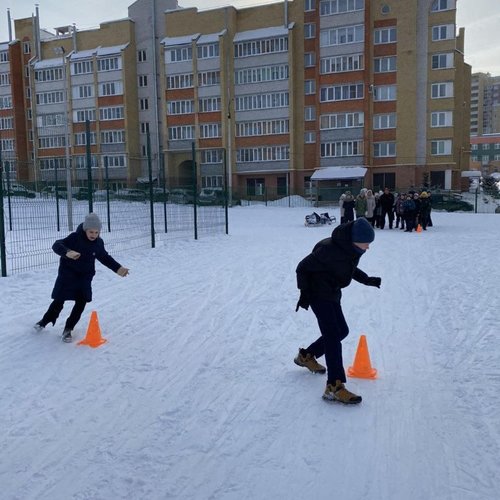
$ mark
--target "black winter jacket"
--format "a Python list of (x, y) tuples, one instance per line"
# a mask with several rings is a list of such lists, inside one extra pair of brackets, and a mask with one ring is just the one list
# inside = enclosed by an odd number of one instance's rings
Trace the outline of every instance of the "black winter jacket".
[(312, 252), (299, 263), (296, 270), (297, 276), (297, 286), (308, 299), (320, 298), (340, 302), (341, 296), (341, 289), (347, 287), (353, 279), (363, 284), (367, 284), (368, 275), (357, 267), (362, 254), (355, 249), (352, 240), (352, 227), (354, 222), (339, 225), (332, 233), (332, 236), (317, 243)]
[[(83, 229), (83, 224), (80, 224), (76, 230), (65, 238), (57, 241), (53, 244), (52, 248), (55, 253), (61, 256), (59, 265), (58, 274), (52, 293), (52, 299), (64, 301), (82, 298), (89, 302), (92, 300), (92, 292), (91, 283), (95, 273), (95, 259), (99, 260), (102, 264), (115, 272), (122, 266), (110, 256), (105, 249), (103, 240), (99, 237), (95, 241), (90, 241), (87, 237)], [(66, 257), (66, 253), (70, 250), (78, 252), (82, 255), (76, 260)]]

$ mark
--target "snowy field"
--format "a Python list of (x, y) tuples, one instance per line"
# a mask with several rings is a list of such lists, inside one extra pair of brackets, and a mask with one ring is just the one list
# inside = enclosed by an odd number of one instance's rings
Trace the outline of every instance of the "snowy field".
[(372, 365), (380, 372), (377, 380), (349, 379), (347, 387), (363, 396), (363, 404), (353, 407), (325, 403), (321, 398), (326, 379), (293, 364), (298, 346), (307, 346), (319, 334), (312, 311), (294, 312), (296, 300), (295, 267), (319, 239), (328, 236), (333, 226), (305, 228), (302, 221), (307, 210), (253, 206), (230, 210), (230, 234), (166, 242), (155, 249), (114, 256), (132, 272), (123, 280), (98, 264), (93, 300), (75, 331), (77, 341), (84, 337), (91, 311), (96, 309), (106, 344), (97, 349), (60, 342), (63, 321), (39, 334), (30, 331), (47, 306), (55, 277), (55, 267), (0, 278), (1, 309), (0, 378), (0, 497), (4, 500), (137, 499), (250, 500), (498, 500), (500, 496), (500, 309), (498, 248), (500, 231), (500, 214), (433, 213), (434, 227), (420, 234), (378, 229), (375, 242), (360, 263), (360, 269), (383, 278), (381, 290), (354, 283), (344, 292), (343, 307), (352, 332), (344, 342), (345, 365), (352, 364), (360, 334), (366, 334)]

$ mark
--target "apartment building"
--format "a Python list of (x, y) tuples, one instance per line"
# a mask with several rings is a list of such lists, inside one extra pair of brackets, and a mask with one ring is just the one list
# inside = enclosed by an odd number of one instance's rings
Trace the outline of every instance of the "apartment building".
[(471, 117), (470, 134), (473, 136), (500, 133), (500, 76), (493, 76), (488, 73), (473, 73), (471, 83)]
[[(293, 0), (241, 9), (227, 7), (205, 10), (177, 8), (177, 1), (139, 0), (129, 7), (129, 18), (101, 24), (95, 31), (61, 30), (50, 36), (41, 32), (32, 19), (16, 20), (16, 40), (0, 46), (0, 84), (7, 79), (3, 66), (10, 66), (10, 84), (0, 85), (0, 109), (0, 124), (15, 127), (2, 132), (19, 165), (23, 156), (41, 167), (18, 167), (18, 179), (51, 175), (71, 157), (73, 175), (78, 176), (85, 163), (85, 121), (90, 120), (93, 166), (102, 177), (105, 157), (112, 177), (132, 185), (148, 175), (146, 133), (150, 133), (155, 177), (165, 176), (170, 185), (193, 184), (193, 142), (198, 180), (202, 186), (221, 186), (227, 176), (230, 188), (243, 194), (306, 192), (313, 182), (328, 186), (406, 187), (428, 185), (450, 188), (460, 186), (460, 171), (468, 168), (470, 149), (470, 67), (463, 62), (464, 30), (456, 28), (457, 0)], [(12, 109), (23, 116), (16, 121)], [(15, 78), (23, 83), (19, 87), (12, 84)], [(9, 61), (2, 59), (5, 46)]]

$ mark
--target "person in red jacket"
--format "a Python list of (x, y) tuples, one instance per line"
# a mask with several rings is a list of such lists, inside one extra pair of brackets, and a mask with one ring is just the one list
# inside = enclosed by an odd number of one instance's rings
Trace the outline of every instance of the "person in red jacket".
[[(331, 237), (318, 242), (311, 253), (299, 263), (296, 270), (297, 278), (297, 285), (300, 290), (300, 297), (295, 311), (300, 307), (306, 309), (311, 308), (317, 319), (321, 336), (307, 348), (300, 348), (298, 354), (294, 360), (295, 364), (306, 368), (315, 373), (324, 373), (328, 370), (326, 387), (322, 398), (329, 401), (337, 401), (347, 404), (359, 404), (363, 398), (345, 389), (346, 376), (343, 365), (342, 350), (342, 340), (350, 333), (341, 306), (342, 289), (348, 286), (353, 279), (363, 284), (380, 288), (382, 278), (369, 276), (358, 268), (359, 260), (374, 240), (375, 234), (373, 227), (365, 218), (360, 218), (355, 221), (339, 225), (333, 232)], [(327, 369), (315, 360), (325, 354)]]
[(55, 242), (52, 247), (53, 251), (60, 256), (58, 275), (51, 296), (53, 300), (43, 317), (35, 326), (36, 330), (41, 331), (49, 323), (55, 324), (67, 300), (75, 302), (72, 311), (66, 321), (62, 336), (64, 342), (72, 342), (72, 331), (80, 319), (86, 304), (92, 300), (92, 289), (91, 285), (95, 272), (95, 259), (122, 277), (128, 276), (129, 270), (124, 267), (111, 257), (105, 249), (103, 240), (99, 236), (103, 224), (95, 213), (90, 213), (85, 218), (84, 222), (77, 227), (76, 231), (64, 238)]

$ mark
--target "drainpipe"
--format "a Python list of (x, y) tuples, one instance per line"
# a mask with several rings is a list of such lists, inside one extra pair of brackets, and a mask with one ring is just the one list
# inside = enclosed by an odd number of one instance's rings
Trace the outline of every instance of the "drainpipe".
[(9, 42), (11, 42), (13, 38), (12, 29), (12, 25), (11, 18), (10, 9), (7, 9), (8, 28), (9, 38)]

